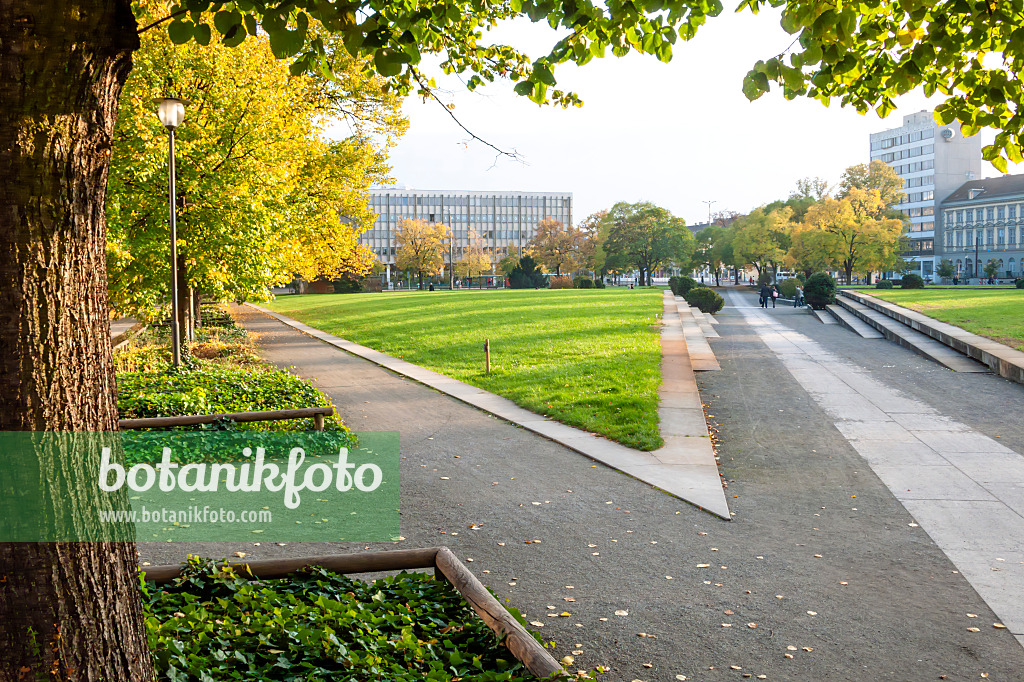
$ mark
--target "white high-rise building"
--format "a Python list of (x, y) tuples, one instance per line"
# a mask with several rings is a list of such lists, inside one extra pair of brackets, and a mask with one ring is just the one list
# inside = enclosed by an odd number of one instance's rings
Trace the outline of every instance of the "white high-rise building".
[(903, 180), (907, 200), (895, 207), (910, 219), (909, 247), (903, 256), (916, 264), (914, 272), (929, 280), (933, 275), (936, 259), (936, 246), (941, 245), (942, 231), (940, 203), (965, 182), (980, 178), (981, 164), (980, 136), (965, 137), (961, 135), (959, 124), (936, 125), (931, 111), (921, 111), (904, 117), (902, 126), (870, 135), (870, 158), (888, 163)]
[(389, 282), (396, 255), (395, 233), (401, 220), (412, 219), (443, 223), (451, 229), (454, 236), (454, 261), (460, 260), (463, 247), (468, 246), (472, 235), (479, 241), (494, 264), (506, 254), (508, 245), (524, 248), (535, 235), (537, 223), (546, 218), (552, 218), (567, 226), (572, 225), (572, 192), (518, 192), (415, 190), (389, 187), (370, 189), (370, 209), (378, 216), (373, 226), (359, 237), (359, 242), (368, 245), (387, 268), (385, 278)]

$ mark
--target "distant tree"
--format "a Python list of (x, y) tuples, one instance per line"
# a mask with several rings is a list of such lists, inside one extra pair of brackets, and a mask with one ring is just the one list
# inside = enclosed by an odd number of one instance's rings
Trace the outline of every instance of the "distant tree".
[(819, 177), (806, 177), (797, 181), (796, 189), (791, 192), (790, 199), (811, 199), (815, 201), (819, 201), (831, 195), (831, 189), (827, 181)]
[(791, 243), (784, 262), (795, 271), (803, 273), (805, 277), (810, 277), (813, 273), (827, 270), (833, 266), (832, 236), (815, 225), (802, 222), (791, 223)]
[(682, 219), (675, 217), (667, 210), (646, 202), (631, 204), (620, 202), (613, 206), (607, 217), (611, 224), (605, 244), (607, 253), (620, 255), (640, 272), (641, 282), (651, 285), (654, 270), (670, 262), (686, 262), (694, 249), (694, 238)]
[(987, 277), (992, 278), (997, 278), (1002, 267), (1003, 261), (997, 258), (992, 258), (987, 261), (984, 267), (984, 272)]
[(530, 288), (537, 288), (545, 285), (544, 277), (537, 262), (529, 255), (525, 255), (520, 258), (518, 263), (509, 275), (509, 281), (511, 288), (521, 289)]
[(723, 251), (723, 238), (727, 232), (726, 228), (712, 224), (696, 234), (695, 241), (695, 247), (689, 263), (691, 270), (702, 270), (706, 268), (714, 276), (716, 287), (720, 284), (719, 278), (721, 266), (723, 265), (722, 257)]
[(519, 248), (514, 245), (508, 245), (506, 249), (506, 255), (501, 258), (495, 266), (498, 272), (502, 273), (507, 277), (519, 263), (520, 257)]
[(730, 226), (737, 218), (741, 217), (742, 214), (731, 210), (723, 210), (714, 213), (711, 221), (711, 225), (726, 228)]
[(836, 198), (848, 197), (853, 189), (866, 190), (876, 190), (883, 209), (876, 217), (881, 217), (886, 212), (892, 210), (895, 205), (904, 202), (907, 197), (903, 191), (904, 180), (894, 172), (891, 166), (879, 160), (874, 160), (867, 164), (859, 164), (848, 167), (843, 173)]
[(448, 227), (440, 223), (430, 223), (417, 219), (406, 219), (400, 221), (396, 230), (396, 267), (418, 273), (418, 288), (423, 290), (423, 272), (435, 273), (441, 270), (444, 264), (443, 256), (445, 239), (449, 238), (450, 232)]
[(468, 245), (462, 248), (462, 258), (455, 263), (455, 272), (461, 277), (468, 277), (471, 289), (473, 278), (491, 272), (491, 261), (484, 249), (482, 241), (476, 232), (471, 230), (469, 234)]
[(606, 238), (608, 229), (607, 220), (608, 210), (601, 210), (590, 215), (577, 226), (583, 237), (583, 244), (580, 250), (582, 267), (590, 270), (597, 276), (604, 276), (607, 255), (603, 248), (603, 243)]
[(788, 232), (792, 209), (785, 207), (769, 211), (764, 208), (756, 209), (746, 216), (737, 220), (733, 225), (735, 232), (732, 244), (736, 253), (735, 258), (754, 266), (760, 276), (765, 275), (773, 279), (789, 248), (790, 238)]
[(956, 274), (955, 264), (949, 259), (942, 259), (936, 267), (936, 273), (940, 278), (947, 279), (953, 278)]
[(582, 231), (570, 225), (566, 226), (559, 221), (549, 217), (538, 222), (534, 238), (529, 243), (528, 250), (544, 267), (560, 276), (563, 268), (572, 273), (582, 266), (584, 258), (583, 251), (586, 239)]
[(904, 231), (904, 224), (901, 220), (875, 217), (883, 204), (876, 190), (862, 190), (853, 188), (847, 197), (840, 199), (828, 198), (810, 207), (804, 222), (809, 229), (815, 229), (828, 234), (827, 247), (831, 260), (843, 269), (847, 283), (851, 283), (853, 271), (870, 272), (891, 263), (894, 254), (898, 255), (901, 244), (900, 239)]

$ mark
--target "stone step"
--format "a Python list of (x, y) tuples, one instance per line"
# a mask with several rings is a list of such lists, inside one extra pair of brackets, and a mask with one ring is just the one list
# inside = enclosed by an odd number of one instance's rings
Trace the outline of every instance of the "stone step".
[(883, 334), (885, 338), (913, 351), (938, 363), (953, 371), (967, 373), (984, 373), (990, 371), (987, 367), (920, 332), (886, 315), (847, 297), (841, 297), (836, 300), (841, 306)]
[(720, 366), (698, 323), (691, 313), (692, 309), (683, 301), (675, 300), (676, 308), (693, 371), (706, 371), (721, 370)]
[(681, 297), (676, 297), (677, 308), (682, 312), (684, 309), (689, 311), (689, 312), (697, 322), (705, 338), (720, 338), (720, 335), (715, 331), (707, 317), (707, 315), (695, 307), (691, 306)]
[(816, 316), (818, 320), (824, 324), (839, 324), (838, 320), (826, 310), (815, 310), (811, 309), (812, 314)]
[(835, 316), (839, 323), (864, 338), (871, 339), (875, 339), (884, 338), (883, 334), (838, 304), (827, 305), (826, 308), (831, 314)]
[(1017, 349), (917, 312), (857, 291), (841, 290), (841, 294), (844, 298), (853, 300), (910, 327), (955, 350), (988, 366), (992, 371), (1009, 380), (1024, 384), (1024, 353)]

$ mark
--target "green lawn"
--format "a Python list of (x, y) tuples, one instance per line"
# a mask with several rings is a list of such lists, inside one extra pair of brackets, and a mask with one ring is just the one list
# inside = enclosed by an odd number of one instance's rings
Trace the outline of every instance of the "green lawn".
[[(366, 294), (283, 296), (268, 307), (312, 326), (509, 398), (524, 408), (644, 451), (661, 447), (657, 413), (660, 378), (660, 338), (661, 290), (537, 290), (409, 292)], [(490, 339), (492, 372), (485, 375), (483, 340)]]
[(973, 333), (995, 340), (1020, 350), (1024, 351), (1024, 290), (1003, 288), (987, 290), (969, 289), (952, 287), (940, 289), (893, 290), (859, 289), (863, 292), (914, 310), (944, 322), (955, 325)]

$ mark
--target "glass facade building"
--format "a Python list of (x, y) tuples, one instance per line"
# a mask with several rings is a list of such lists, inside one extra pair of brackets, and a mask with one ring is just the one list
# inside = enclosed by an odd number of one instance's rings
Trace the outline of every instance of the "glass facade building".
[(567, 226), (572, 224), (572, 194), (565, 192), (508, 192), (416, 190), (392, 188), (370, 188), (370, 210), (378, 216), (372, 227), (361, 235), (359, 241), (369, 246), (386, 269), (388, 281), (395, 262), (396, 248), (395, 234), (400, 222), (406, 219), (418, 219), (433, 223), (442, 223), (450, 228), (455, 238), (453, 248), (455, 262), (461, 258), (463, 248), (469, 245), (471, 237), (475, 238), (494, 263), (506, 254), (508, 245), (525, 248), (535, 234), (537, 223), (546, 218), (552, 218)]

